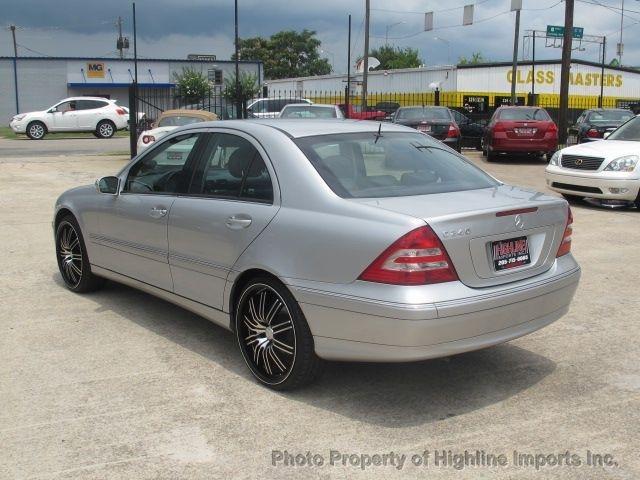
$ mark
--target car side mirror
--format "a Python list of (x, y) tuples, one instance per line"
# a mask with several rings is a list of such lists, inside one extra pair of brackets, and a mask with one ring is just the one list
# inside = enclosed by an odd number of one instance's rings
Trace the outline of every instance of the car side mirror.
[(611, 134), (613, 132), (609, 131), (605, 131), (603, 135), (603, 139), (607, 139)]
[(48, 112), (50, 113), (54, 113), (58, 111), (56, 107), (51, 107), (53, 108), (50, 108)]
[(98, 192), (105, 194), (117, 195), (118, 193), (120, 179), (115, 176), (107, 176), (96, 180), (95, 185)]

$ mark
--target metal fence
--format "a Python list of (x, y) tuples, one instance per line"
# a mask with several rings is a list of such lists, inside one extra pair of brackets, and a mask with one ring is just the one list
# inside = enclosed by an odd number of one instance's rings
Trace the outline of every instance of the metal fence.
[[(400, 106), (443, 106), (459, 111), (474, 122), (486, 123), (499, 106), (511, 104), (510, 93), (441, 92), (440, 91), (397, 93), (369, 92), (365, 111), (381, 112), (373, 118), (387, 117)], [(136, 92), (130, 91), (130, 105), (133, 103), (139, 119), (137, 129), (133, 129), (131, 142), (132, 154), (136, 152), (134, 145), (140, 132), (151, 127), (162, 111), (173, 109), (199, 109), (216, 113), (220, 119), (237, 118), (235, 106), (222, 95), (223, 86), (214, 86), (205, 95), (195, 98), (184, 98), (176, 88), (148, 88), (140, 89)], [(350, 108), (343, 107), (346, 116), (356, 118), (371, 117), (362, 114), (360, 95), (347, 95), (347, 91), (329, 91), (317, 90), (309, 91), (291, 90), (281, 90), (262, 93), (265, 97), (293, 102), (309, 100), (314, 103), (350, 105)], [(519, 94), (517, 98), (517, 105), (539, 106), (546, 109), (554, 121), (558, 122), (559, 106), (559, 96), (546, 94), (528, 95)], [(573, 123), (584, 110), (598, 107), (600, 102), (596, 96), (571, 96), (569, 100), (568, 122)], [(628, 100), (623, 106), (618, 100), (606, 97), (602, 101), (602, 107), (621, 107), (634, 109), (638, 107), (640, 101)], [(253, 112), (248, 111), (245, 103), (240, 114), (242, 118), (252, 117)], [(269, 113), (275, 117), (278, 112), (262, 112)]]

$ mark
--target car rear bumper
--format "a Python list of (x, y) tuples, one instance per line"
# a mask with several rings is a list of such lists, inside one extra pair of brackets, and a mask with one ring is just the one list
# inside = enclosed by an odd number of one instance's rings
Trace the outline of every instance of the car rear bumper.
[(381, 286), (402, 289), (411, 303), (396, 303), (335, 292), (321, 291), (301, 285), (289, 285), (300, 304), (314, 336), (316, 352), (320, 357), (331, 360), (392, 362), (420, 360), (445, 356), (488, 347), (528, 334), (553, 322), (566, 313), (579, 281), (581, 270), (570, 254), (557, 260), (549, 271), (526, 280), (490, 288), (474, 289), (457, 282), (435, 286), (405, 287)]
[(549, 188), (557, 192), (566, 194), (593, 198), (613, 200), (631, 201), (635, 201), (638, 197), (640, 189), (640, 179), (631, 179), (609, 178), (602, 176), (597, 173), (586, 174), (570, 173), (565, 170), (561, 173), (553, 170), (560, 170), (558, 167), (550, 171), (550, 166), (545, 173), (546, 181)]
[(547, 137), (540, 139), (530, 138), (532, 139), (522, 138), (506, 138), (494, 137), (489, 146), (489, 149), (496, 152), (512, 152), (516, 153), (520, 152), (524, 153), (533, 152), (551, 152), (557, 150), (557, 138), (551, 137)]

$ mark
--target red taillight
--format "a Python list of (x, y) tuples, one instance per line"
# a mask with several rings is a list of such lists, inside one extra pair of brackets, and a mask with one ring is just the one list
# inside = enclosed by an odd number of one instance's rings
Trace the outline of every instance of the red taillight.
[(556, 133), (558, 132), (558, 128), (556, 124), (554, 122), (550, 122), (550, 124), (547, 129), (547, 132), (550, 133)]
[(498, 122), (494, 124), (493, 131), (496, 132), (505, 132), (506, 130), (505, 124)]
[(150, 135), (144, 135), (142, 138), (142, 142), (145, 144), (147, 144), (155, 141), (155, 137)]
[(568, 207), (568, 212), (567, 221), (561, 244), (560, 245), (556, 257), (560, 257), (569, 253), (571, 249), (572, 225), (573, 221), (573, 217), (572, 212), (570, 207)]
[(121, 108), (117, 108), (116, 111), (117, 114), (121, 115), (125, 115), (127, 114), (125, 110)]
[(454, 124), (450, 124), (447, 134), (447, 138), (453, 138), (458, 137), (460, 136), (460, 132), (456, 125)]
[(591, 128), (586, 132), (586, 136), (590, 138), (598, 138), (602, 135), (600, 133), (597, 129), (593, 128)]
[(454, 267), (441, 241), (429, 226), (422, 226), (408, 233), (399, 239), (389, 247), (360, 275), (359, 279), (372, 282), (401, 285), (421, 285), (455, 281), (458, 277)]

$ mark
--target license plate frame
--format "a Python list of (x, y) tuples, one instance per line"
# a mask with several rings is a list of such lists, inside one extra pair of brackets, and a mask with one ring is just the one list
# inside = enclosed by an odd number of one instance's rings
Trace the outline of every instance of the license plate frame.
[(515, 133), (520, 136), (533, 136), (536, 134), (537, 130), (536, 128), (526, 127), (517, 127), (519, 128), (514, 128)]
[(417, 128), (417, 130), (423, 133), (431, 133), (432, 130), (431, 125), (418, 125)]
[(520, 267), (531, 263), (531, 259), (528, 236), (521, 236), (502, 240), (492, 241), (490, 246), (491, 250), (491, 254), (494, 270), (498, 272)]

